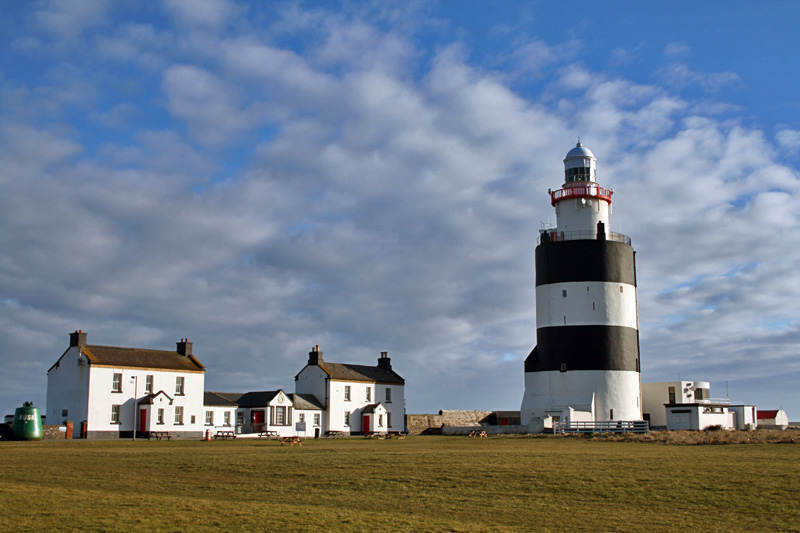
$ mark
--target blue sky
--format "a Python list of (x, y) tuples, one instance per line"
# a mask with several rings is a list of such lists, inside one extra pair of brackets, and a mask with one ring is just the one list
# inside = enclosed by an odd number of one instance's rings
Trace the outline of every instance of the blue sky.
[(270, 4), (205, 0), (128, 3), (77, 0), (3, 3), (0, 9), (0, 312), (0, 408), (7, 413), (27, 399), (45, 405), (46, 371), (67, 346), (69, 331), (84, 329), (91, 343), (168, 349), (187, 336), (207, 368), (207, 389), (229, 391), (293, 389), (293, 378), (317, 343), (330, 361), (371, 364), (385, 350), (407, 382), (407, 411), (418, 413), (450, 409), (518, 409), (523, 391), (522, 362), (535, 343), (533, 250), (540, 223), (555, 219), (546, 191), (562, 185), (562, 158), (579, 137), (598, 157), (598, 180), (615, 191), (612, 229), (630, 235), (637, 253), (643, 381), (693, 379), (712, 382), (712, 396), (754, 404), (800, 417), (798, 342), (800, 338), (800, 287), (796, 282), (800, 145), (800, 89), (795, 38), (800, 5), (793, 2), (704, 4), (680, 2), (658, 5), (611, 2), (276, 2)]

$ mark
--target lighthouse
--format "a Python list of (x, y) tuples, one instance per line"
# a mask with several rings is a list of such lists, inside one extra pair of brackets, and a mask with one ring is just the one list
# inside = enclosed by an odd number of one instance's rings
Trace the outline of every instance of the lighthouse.
[(640, 376), (635, 258), (629, 237), (610, 231), (611, 202), (612, 190), (599, 186), (596, 176), (596, 159), (593, 153), (579, 142), (564, 158), (565, 180), (561, 189), (548, 191), (556, 214), (556, 228), (540, 229), (539, 242), (535, 250), (536, 321), (536, 345), (525, 361), (525, 390), (521, 408), (521, 421), (533, 432), (540, 432), (553, 427), (554, 422), (596, 422), (613, 420), (628, 421), (641, 419)]

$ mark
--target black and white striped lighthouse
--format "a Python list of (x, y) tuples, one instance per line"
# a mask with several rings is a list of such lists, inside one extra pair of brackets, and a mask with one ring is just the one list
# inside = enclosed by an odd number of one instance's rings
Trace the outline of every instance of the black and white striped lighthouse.
[(557, 218), (556, 227), (541, 230), (535, 258), (537, 344), (525, 361), (525, 392), (521, 408), (522, 421), (534, 432), (550, 428), (555, 421), (571, 421), (641, 420), (637, 298), (634, 252), (627, 235), (609, 232), (612, 190), (598, 186), (596, 178), (596, 157), (579, 142), (565, 157), (565, 182), (562, 189), (549, 191)]

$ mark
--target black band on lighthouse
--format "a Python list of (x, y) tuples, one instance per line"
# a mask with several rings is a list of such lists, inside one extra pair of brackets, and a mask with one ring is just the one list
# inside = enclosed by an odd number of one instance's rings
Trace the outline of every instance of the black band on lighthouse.
[(604, 240), (573, 240), (568, 241), (544, 242), (535, 248), (535, 260), (536, 286), (554, 283), (569, 282), (612, 282), (636, 285), (634, 255), (633, 249), (628, 243)]
[(525, 361), (525, 372), (593, 370), (638, 371), (638, 330), (629, 327), (601, 325), (586, 325), (582, 326), (566, 326), (546, 327), (537, 329), (537, 345)]

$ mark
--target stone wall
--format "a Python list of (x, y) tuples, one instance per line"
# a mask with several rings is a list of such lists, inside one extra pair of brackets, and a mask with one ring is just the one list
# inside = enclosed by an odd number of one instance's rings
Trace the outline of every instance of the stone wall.
[(529, 430), (528, 426), (519, 425), (489, 426), (480, 425), (471, 427), (446, 426), (441, 428), (442, 434), (451, 436), (456, 435), (468, 435), (473, 431), (484, 431), (488, 435), (517, 434), (528, 434)]
[(66, 427), (61, 425), (43, 425), (43, 440), (61, 440), (65, 439), (66, 435)]
[(410, 435), (431, 434), (442, 434), (443, 428), (452, 426), (465, 427), (483, 426), (490, 424), (489, 420), (493, 414), (493, 411), (472, 411), (450, 410), (441, 410), (438, 415), (430, 414), (407, 415), (407, 425)]

